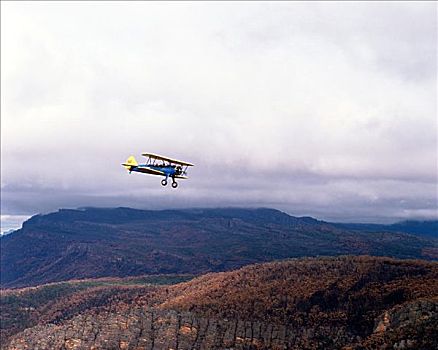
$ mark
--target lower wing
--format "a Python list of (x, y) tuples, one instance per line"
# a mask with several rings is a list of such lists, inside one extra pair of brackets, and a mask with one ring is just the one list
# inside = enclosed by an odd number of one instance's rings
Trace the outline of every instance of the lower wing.
[(134, 171), (150, 174), (155, 175), (161, 175), (165, 176), (166, 174), (164, 172), (153, 169), (147, 168), (137, 167)]

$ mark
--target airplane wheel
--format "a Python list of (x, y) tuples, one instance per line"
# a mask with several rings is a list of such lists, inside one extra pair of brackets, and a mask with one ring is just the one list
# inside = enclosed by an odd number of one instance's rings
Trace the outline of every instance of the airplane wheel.
[(178, 184), (177, 182), (172, 182), (172, 188), (177, 188)]
[(161, 182), (162, 186), (166, 186), (167, 184), (167, 180), (163, 179)]

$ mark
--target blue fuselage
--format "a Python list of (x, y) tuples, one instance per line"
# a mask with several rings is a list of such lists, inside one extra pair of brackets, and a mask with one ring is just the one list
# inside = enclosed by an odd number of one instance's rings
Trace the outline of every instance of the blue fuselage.
[(141, 172), (140, 168), (141, 169), (149, 169), (164, 173), (163, 176), (170, 177), (174, 176), (176, 174), (176, 170), (174, 166), (161, 166), (146, 164), (140, 164), (137, 166), (132, 168), (132, 171), (136, 171)]
[(176, 172), (176, 171), (175, 167), (169, 166), (162, 166), (144, 165), (139, 165), (141, 166), (148, 167), (151, 169), (164, 172), (167, 176), (171, 176), (175, 174)]

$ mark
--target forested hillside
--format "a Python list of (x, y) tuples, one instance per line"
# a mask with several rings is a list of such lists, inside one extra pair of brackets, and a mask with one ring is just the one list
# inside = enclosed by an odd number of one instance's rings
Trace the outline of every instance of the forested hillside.
[(55, 213), (34, 216), (24, 224), (22, 229), (0, 238), (1, 250), (1, 287), (22, 287), (78, 278), (119, 277), (152, 274), (186, 273), (193, 274), (231, 270), (249, 264), (303, 256), (329, 256), (347, 254), (357, 255), (364, 254), (402, 258), (436, 259), (438, 255), (438, 240), (403, 233), (349, 229), (307, 217), (297, 218), (273, 209), (209, 209), (148, 211), (125, 208), (103, 209), (89, 208), (78, 210), (61, 210)]
[[(120, 279), (79, 282), (73, 282), (16, 290), (2, 291), (2, 315), (9, 315), (13, 309), (17, 316), (38, 315), (24, 329), (10, 321), (7, 325), (2, 321), (4, 349), (179, 349), (357, 349), (435, 349), (438, 345), (438, 263), (411, 260), (363, 257), (308, 258), (252, 265), (234, 271), (208, 274), (182, 283), (157, 285), (147, 275), (140, 279)], [(65, 289), (63, 293), (41, 298), (54, 286)], [(173, 283), (191, 276), (171, 276), (169, 281)], [(166, 277), (162, 276), (159, 283), (166, 283)]]

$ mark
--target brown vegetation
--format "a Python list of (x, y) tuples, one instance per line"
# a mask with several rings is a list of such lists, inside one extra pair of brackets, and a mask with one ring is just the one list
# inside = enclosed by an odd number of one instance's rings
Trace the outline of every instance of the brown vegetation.
[(180, 284), (159, 286), (100, 286), (74, 292), (67, 298), (59, 298), (38, 308), (40, 320), (38, 324), (12, 336), (4, 344), (4, 349), (59, 349), (63, 348), (80, 349), (102, 348), (107, 349), (222, 349), (226, 348), (245, 349), (380, 349), (431, 349), (437, 347), (438, 297), (438, 263), (366, 257), (338, 257), (334, 258), (309, 258), (253, 265), (230, 272), (208, 274)]

